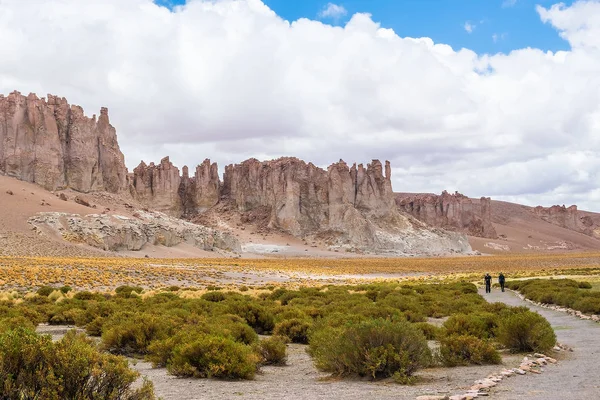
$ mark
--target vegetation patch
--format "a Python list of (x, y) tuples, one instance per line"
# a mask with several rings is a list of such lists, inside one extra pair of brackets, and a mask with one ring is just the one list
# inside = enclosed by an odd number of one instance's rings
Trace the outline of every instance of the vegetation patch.
[(524, 280), (507, 282), (506, 287), (518, 291), (530, 300), (541, 303), (552, 304), (577, 310), (587, 314), (600, 314), (600, 291), (590, 290), (593, 286), (588, 282), (581, 282), (570, 279), (532, 279), (530, 280)]

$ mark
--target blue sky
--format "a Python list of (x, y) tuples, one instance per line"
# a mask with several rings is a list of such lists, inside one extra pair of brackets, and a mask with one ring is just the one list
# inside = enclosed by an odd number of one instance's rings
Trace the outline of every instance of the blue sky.
[[(347, 13), (337, 18), (319, 16), (330, 2), (325, 0), (262, 0), (280, 16), (290, 21), (304, 17), (312, 19), (320, 19), (324, 22), (332, 24), (343, 25), (356, 12), (367, 12), (372, 14), (374, 20), (380, 22), (383, 27), (391, 28), (402, 37), (429, 37), (438, 43), (446, 43), (457, 49), (464, 47), (480, 53), (507, 53), (515, 49), (531, 47), (554, 51), (568, 49), (568, 45), (551, 26), (542, 23), (535, 9), (537, 4), (548, 8), (560, 0), (348, 0), (331, 2), (344, 8)], [(185, 3), (185, 0), (157, 0), (157, 3), (176, 5)], [(573, 0), (562, 0), (567, 5), (573, 4)], [(469, 25), (471, 32), (466, 31)]]

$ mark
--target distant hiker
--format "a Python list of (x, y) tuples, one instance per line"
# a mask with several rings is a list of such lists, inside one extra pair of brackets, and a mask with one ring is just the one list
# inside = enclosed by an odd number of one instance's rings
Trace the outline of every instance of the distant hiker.
[(485, 277), (484, 277), (486, 293), (491, 293), (491, 283), (492, 279), (491, 275), (488, 274), (490, 273), (486, 273)]
[(502, 292), (504, 292), (505, 282), (505, 277), (502, 272), (501, 274), (500, 272), (498, 279), (501, 289)]

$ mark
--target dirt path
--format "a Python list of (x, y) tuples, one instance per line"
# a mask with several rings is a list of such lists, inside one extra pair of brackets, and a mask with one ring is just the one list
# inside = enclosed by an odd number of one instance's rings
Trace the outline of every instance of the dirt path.
[(520, 299), (513, 293), (508, 291), (503, 293), (499, 289), (494, 289), (491, 294), (485, 294), (482, 289), (479, 293), (491, 302), (503, 302), (512, 306), (526, 306), (532, 310), (538, 312), (548, 320), (555, 330), (558, 341), (573, 348), (574, 352), (566, 354), (565, 359), (560, 361), (558, 367), (548, 367), (542, 375), (527, 375), (503, 381), (492, 393), (494, 399), (542, 399), (546, 400), (559, 399), (579, 400), (600, 398), (600, 324), (576, 318), (565, 313), (546, 309), (533, 305)]

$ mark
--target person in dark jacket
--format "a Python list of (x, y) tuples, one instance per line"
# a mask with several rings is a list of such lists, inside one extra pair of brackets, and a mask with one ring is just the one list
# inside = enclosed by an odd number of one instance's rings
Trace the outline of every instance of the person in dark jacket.
[(490, 276), (487, 272), (484, 278), (486, 293), (491, 293), (491, 283), (492, 279), (491, 274)]
[(502, 272), (501, 274), (500, 272), (498, 279), (501, 289), (502, 292), (504, 292), (505, 282), (505, 277)]

